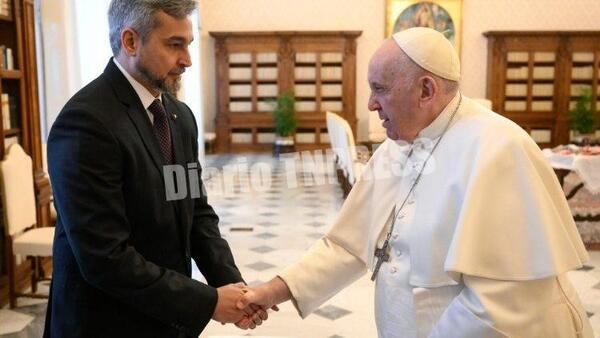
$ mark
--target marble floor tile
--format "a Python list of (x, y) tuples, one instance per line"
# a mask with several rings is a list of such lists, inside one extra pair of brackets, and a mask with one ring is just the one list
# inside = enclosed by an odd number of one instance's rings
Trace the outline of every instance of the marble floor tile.
[(16, 311), (5, 309), (0, 309), (0, 335), (6, 335), (10, 334), (17, 333), (25, 329), (36, 317), (28, 315)]
[(349, 311), (343, 308), (335, 306), (330, 304), (320, 308), (314, 312), (314, 314), (331, 320), (336, 320), (351, 313), (351, 311)]

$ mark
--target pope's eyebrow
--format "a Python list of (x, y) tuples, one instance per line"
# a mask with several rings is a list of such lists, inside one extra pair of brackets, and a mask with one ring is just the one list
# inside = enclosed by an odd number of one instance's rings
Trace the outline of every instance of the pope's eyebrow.
[(375, 87), (380, 88), (384, 86), (380, 83), (375, 81), (374, 81), (370, 82), (371, 89), (372, 88), (377, 88)]

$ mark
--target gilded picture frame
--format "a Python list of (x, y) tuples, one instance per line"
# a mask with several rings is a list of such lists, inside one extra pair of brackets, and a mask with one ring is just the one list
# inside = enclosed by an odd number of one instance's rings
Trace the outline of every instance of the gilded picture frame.
[(385, 25), (386, 37), (390, 37), (394, 33), (400, 30), (412, 27), (430, 27), (435, 29), (444, 33), (453, 44), (459, 53), (462, 35), (462, 0), (386, 0), (386, 21)]

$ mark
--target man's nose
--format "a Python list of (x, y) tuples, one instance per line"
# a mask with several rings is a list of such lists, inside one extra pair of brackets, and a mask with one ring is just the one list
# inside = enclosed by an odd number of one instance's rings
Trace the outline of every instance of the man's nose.
[(180, 65), (184, 67), (190, 67), (192, 64), (190, 53), (188, 48), (186, 48), (182, 56), (179, 61)]
[(377, 101), (372, 96), (369, 98), (368, 105), (368, 109), (371, 111), (375, 111), (380, 109), (381, 107)]

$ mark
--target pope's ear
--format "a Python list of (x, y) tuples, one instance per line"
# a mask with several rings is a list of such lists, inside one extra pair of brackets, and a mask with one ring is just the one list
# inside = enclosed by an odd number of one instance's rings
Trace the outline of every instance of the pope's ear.
[(418, 79), (421, 89), (420, 101), (424, 103), (431, 102), (436, 94), (438, 94), (439, 89), (440, 89), (438, 84), (432, 76), (428, 75), (425, 75)]

